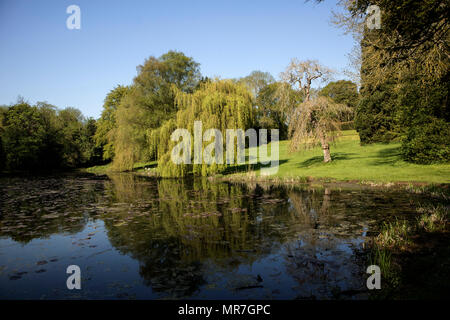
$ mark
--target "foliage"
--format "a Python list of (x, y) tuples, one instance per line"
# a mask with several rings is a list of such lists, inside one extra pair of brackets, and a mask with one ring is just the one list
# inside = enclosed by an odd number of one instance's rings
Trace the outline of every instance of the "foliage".
[[(331, 78), (333, 71), (314, 60), (299, 61), (298, 59), (293, 59), (284, 72), (280, 74), (284, 85), (279, 87), (279, 96), (283, 106), (290, 106), (291, 112), (289, 116), (289, 134), (292, 139), (290, 145), (290, 151), (296, 151), (299, 147), (312, 146), (320, 143), (322, 147), (324, 155), (324, 162), (328, 162), (332, 161), (329, 149), (329, 144), (339, 132), (341, 128), (341, 120), (345, 114), (352, 113), (352, 109), (345, 105), (334, 102), (331, 98), (324, 96), (314, 97), (311, 101), (312, 85), (313, 81), (317, 81), (324, 82)], [(299, 105), (292, 105), (290, 99), (286, 99), (291, 88), (304, 95), (304, 101)]]
[(374, 60), (385, 62), (378, 64), (378, 68), (374, 68), (372, 74), (372, 81), (376, 82), (385, 78), (390, 74), (394, 74), (414, 65), (421, 66), (423, 78), (443, 78), (448, 71), (449, 65), (448, 43), (449, 39), (449, 2), (442, 0), (402, 0), (398, 1), (380, 0), (359, 0), (352, 3), (351, 12), (353, 16), (360, 16), (365, 13), (369, 5), (376, 5), (380, 8), (382, 16), (380, 29), (368, 31), (372, 36), (364, 37), (363, 45), (373, 49)]
[(88, 118), (84, 123), (83, 128), (81, 149), (82, 153), (82, 157), (84, 161), (83, 165), (90, 165), (102, 162), (103, 158), (102, 153), (103, 155), (102, 149), (96, 145), (95, 137), (98, 127), (97, 121), (92, 118)]
[(416, 211), (424, 213), (418, 218), (417, 223), (419, 227), (424, 229), (427, 232), (431, 232), (444, 231), (448, 226), (449, 219), (450, 215), (450, 211), (449, 208), (442, 205), (435, 205), (437, 206), (421, 207)]
[(29, 170), (63, 168), (70, 168), (94, 164), (100, 159), (100, 152), (94, 147), (93, 136), (96, 129), (95, 120), (91, 119), (86, 121), (79, 110), (72, 108), (60, 110), (54, 106), (44, 102), (38, 102), (34, 107), (25, 102), (19, 102), (9, 107), (2, 112), (1, 137), (3, 154), (0, 154), (3, 158), (2, 164), (3, 169), (14, 170)]
[(449, 142), (450, 132), (450, 128), (449, 123), (444, 120), (433, 117), (428, 117), (426, 122), (420, 125), (416, 125), (410, 128), (402, 146), (402, 153), (404, 158), (409, 161), (416, 163), (426, 164), (436, 162), (450, 162), (450, 146)]
[(357, 87), (357, 84), (347, 80), (340, 80), (338, 81), (329, 82), (324, 88), (319, 91), (319, 96), (326, 96), (330, 98), (337, 103), (346, 105), (352, 109), (352, 112), (344, 113), (340, 119), (341, 122), (345, 123), (346, 128), (350, 128), (353, 129), (353, 122), (356, 109), (359, 102), (359, 95)]
[(97, 128), (94, 139), (96, 147), (102, 148), (102, 156), (103, 160), (111, 160), (114, 156), (114, 147), (116, 127), (116, 111), (121, 102), (123, 98), (129, 91), (129, 87), (119, 85), (109, 92), (106, 97), (103, 106), (103, 110), (100, 118), (97, 123)]
[(378, 246), (382, 248), (386, 248), (399, 247), (405, 246), (409, 244), (409, 239), (411, 228), (406, 221), (395, 220), (394, 222), (384, 223), (379, 235), (377, 236), (375, 240)]
[(0, 172), (5, 169), (6, 163), (6, 155), (3, 146), (3, 141), (2, 137), (4, 132), (3, 125), (3, 120), (8, 108), (7, 106), (0, 106)]
[(356, 111), (355, 123), (355, 127), (360, 136), (362, 144), (381, 142), (391, 142), (399, 137), (397, 117), (396, 102), (397, 96), (394, 90), (392, 83), (386, 83), (375, 88), (367, 87), (361, 87), (361, 99)]
[(335, 137), (339, 134), (341, 127), (341, 120), (342, 114), (352, 112), (348, 106), (342, 104), (338, 104), (334, 102), (329, 98), (321, 96), (315, 99), (304, 102), (295, 110), (290, 124), (289, 131), (292, 138), (290, 146), (291, 151), (295, 152), (302, 147), (309, 147), (314, 146), (320, 143), (324, 152), (324, 162), (332, 161), (329, 154), (329, 143), (334, 141)]
[(358, 104), (359, 100), (359, 96), (356, 84), (348, 80), (341, 80), (337, 81), (333, 81), (328, 83), (324, 88), (320, 90), (319, 95), (322, 96), (326, 96), (330, 98), (337, 103), (346, 105), (353, 109), (355, 109)]
[(5, 153), (3, 147), (2, 136), (0, 132), (0, 172), (2, 172), (4, 170), (6, 161), (5, 157)]
[(75, 167), (79, 164), (83, 162), (82, 147), (81, 148), (83, 137), (83, 117), (80, 111), (74, 108), (69, 107), (60, 111), (59, 116), (60, 133), (62, 136), (62, 148), (63, 162), (67, 164), (67, 166), (71, 167)]
[(289, 107), (283, 108), (283, 104), (280, 100), (278, 93), (283, 84), (279, 82), (275, 82), (265, 86), (260, 90), (256, 99), (257, 115), (256, 115), (258, 124), (257, 128), (263, 128), (268, 130), (273, 129), (279, 129), (279, 139), (283, 140), (288, 138), (288, 131), (289, 115), (292, 111), (292, 107), (299, 104), (301, 101), (301, 95), (291, 88), (287, 88), (288, 92), (288, 100), (291, 102), (286, 104), (291, 106)]
[(398, 90), (399, 120), (404, 129), (402, 151), (403, 156), (406, 160), (417, 163), (450, 162), (450, 110), (448, 106), (448, 80), (450, 76), (450, 71), (444, 79), (427, 80), (425, 83), (413, 73), (406, 77), (404, 82), (400, 85)]
[[(186, 93), (179, 90), (176, 91), (176, 103), (179, 110), (176, 116), (176, 121), (168, 121), (161, 129), (160, 135), (164, 141), (160, 141), (159, 145), (164, 146), (164, 153), (158, 151), (158, 167), (162, 177), (184, 176), (191, 172), (195, 175), (200, 175), (205, 176), (221, 172), (227, 167), (225, 160), (223, 164), (213, 162), (210, 166), (202, 161), (202, 164), (182, 164), (176, 165), (170, 159), (170, 153), (172, 149), (177, 143), (169, 140), (174, 128), (183, 128), (188, 130), (193, 138), (194, 134), (194, 121), (201, 121), (203, 130), (202, 134), (208, 129), (218, 129), (223, 134), (229, 129), (240, 129), (245, 130), (252, 127), (255, 121), (255, 114), (252, 102), (252, 97), (246, 86), (227, 80), (216, 80), (218, 81), (209, 82), (202, 84), (198, 90), (193, 93)], [(202, 148), (202, 155), (205, 149), (205, 146), (215, 142), (218, 137), (214, 137), (214, 142), (204, 141)], [(193, 139), (191, 145), (192, 150), (191, 154), (192, 160), (194, 156), (193, 148), (194, 147)], [(225, 137), (223, 137), (223, 150), (225, 150)]]
[[(373, 61), (376, 68), (372, 68), (371, 81), (376, 84), (382, 83), (388, 78), (413, 65), (422, 66), (424, 78), (441, 78), (447, 73), (449, 60), (448, 50), (449, 30), (449, 2), (444, 0), (399, 0), (395, 1), (385, 0), (342, 0), (337, 4), (344, 10), (340, 12), (333, 12), (333, 23), (344, 29), (346, 33), (351, 33), (356, 40), (361, 42), (362, 47), (373, 51)], [(381, 29), (367, 30), (365, 23), (367, 8), (372, 5), (380, 7), (381, 17)], [(315, 0), (319, 3), (324, 0)]]
[(279, 129), (279, 139), (287, 139), (287, 119), (286, 114), (282, 109), (279, 98), (276, 91), (279, 89), (280, 83), (276, 82), (272, 75), (268, 72), (256, 71), (252, 71), (249, 75), (238, 80), (238, 83), (241, 83), (245, 85), (253, 95), (256, 112), (256, 125), (255, 129), (259, 132), (259, 129), (267, 129), (270, 134), (270, 129)]
[(198, 84), (200, 78), (199, 65), (192, 58), (186, 57), (182, 52), (170, 51), (158, 58), (152, 57), (146, 60), (144, 64), (138, 67), (138, 72), (128, 93), (122, 100), (116, 112), (117, 129), (115, 133), (115, 155), (113, 163), (114, 168), (119, 171), (131, 170), (135, 161), (140, 160), (151, 160), (154, 154), (149, 151), (155, 150), (155, 146), (150, 146), (152, 131), (158, 128), (166, 121), (173, 118), (177, 110), (175, 102), (175, 96), (172, 86), (174, 86), (183, 92), (192, 92)]
[(41, 147), (43, 143), (45, 132), (38, 109), (25, 103), (20, 103), (9, 108), (4, 117), (3, 122), (3, 144), (6, 156), (6, 167), (11, 169), (28, 168), (36, 168), (41, 165), (39, 157), (41, 153)]
[[(361, 136), (361, 143), (386, 142), (403, 138), (403, 154), (406, 160), (427, 163), (438, 161), (448, 161), (444, 155), (448, 152), (450, 137), (444, 128), (449, 123), (448, 96), (448, 86), (450, 65), (449, 44), (449, 1), (437, 0), (414, 1), (408, 0), (391, 1), (385, 0), (343, 0), (340, 4), (346, 9), (346, 13), (335, 15), (337, 24), (354, 34), (356, 39), (360, 42), (362, 54), (361, 77), (361, 101), (357, 111), (356, 127)], [(365, 28), (366, 11), (369, 5), (377, 5), (381, 12), (381, 28), (372, 30)], [(436, 136), (432, 134), (419, 136), (421, 131), (434, 132), (440, 126), (442, 135), (435, 144)]]
[(257, 97), (262, 89), (268, 85), (269, 85), (275, 82), (275, 80), (271, 74), (267, 72), (257, 71), (252, 71), (249, 75), (245, 77), (240, 79), (239, 82), (244, 83), (248, 88), (255, 98), (256, 97)]

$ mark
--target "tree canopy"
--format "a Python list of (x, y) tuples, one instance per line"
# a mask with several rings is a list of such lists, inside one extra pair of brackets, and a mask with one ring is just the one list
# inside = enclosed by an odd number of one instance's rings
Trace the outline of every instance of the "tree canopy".
[[(176, 103), (179, 109), (175, 119), (167, 122), (156, 136), (159, 137), (158, 145), (164, 148), (161, 153), (158, 149), (158, 166), (163, 177), (176, 176), (184, 176), (191, 172), (195, 175), (201, 175), (205, 176), (220, 172), (227, 167), (226, 160), (221, 163), (216, 162), (209, 164), (203, 162), (200, 164), (174, 164), (171, 160), (171, 152), (177, 143), (170, 140), (170, 136), (175, 128), (180, 128), (187, 129), (192, 137), (194, 136), (194, 121), (201, 121), (202, 125), (201, 136), (209, 129), (217, 129), (223, 133), (228, 129), (240, 129), (245, 130), (252, 127), (255, 123), (255, 112), (252, 101), (252, 96), (245, 85), (239, 84), (229, 80), (217, 80), (202, 84), (199, 89), (192, 93), (186, 93), (178, 89), (176, 91)], [(203, 155), (207, 146), (217, 143), (220, 143), (217, 136), (205, 140), (201, 147), (201, 154)], [(191, 160), (194, 160), (194, 142), (191, 145)], [(225, 151), (225, 137), (222, 138), (222, 147)], [(216, 155), (213, 151), (211, 156), (215, 157)], [(212, 142), (210, 140), (214, 138)]]
[(133, 84), (130, 88), (128, 93), (122, 100), (116, 112), (117, 129), (115, 133), (115, 149), (114, 166), (116, 170), (131, 170), (135, 161), (155, 159), (155, 155), (150, 152), (152, 148), (149, 144), (152, 130), (156, 129), (173, 117), (177, 110), (173, 86), (183, 92), (193, 92), (200, 79), (199, 64), (189, 57), (180, 52), (170, 51), (158, 58), (150, 57), (143, 65), (137, 66), (138, 74), (134, 79)]
[(129, 87), (119, 85), (109, 92), (106, 97), (103, 106), (103, 110), (100, 118), (97, 124), (97, 129), (95, 135), (95, 141), (96, 147), (102, 148), (102, 156), (103, 160), (112, 160), (114, 156), (114, 144), (116, 139), (115, 137), (117, 124), (116, 117), (116, 112), (123, 98), (129, 93), (130, 89)]
[(85, 119), (79, 110), (72, 108), (59, 109), (45, 102), (39, 102), (33, 106), (26, 102), (21, 101), (6, 108), (2, 108), (0, 119), (1, 120), (0, 133), (2, 167), (11, 171), (22, 170), (36, 170), (60, 168), (71, 168), (98, 163), (101, 156), (100, 151), (95, 148), (93, 139), (96, 129), (96, 121), (92, 119)]

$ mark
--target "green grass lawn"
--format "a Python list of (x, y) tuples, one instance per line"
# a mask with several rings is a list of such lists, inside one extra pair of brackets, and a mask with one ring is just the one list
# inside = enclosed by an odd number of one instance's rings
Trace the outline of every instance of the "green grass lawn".
[[(100, 174), (104, 174), (112, 171), (111, 165), (113, 164), (109, 163), (105, 165), (101, 165), (90, 167), (86, 169), (85, 170), (90, 173)], [(156, 167), (157, 163), (157, 161), (152, 161), (150, 162), (141, 162), (135, 163), (133, 168), (133, 172), (144, 172), (144, 168), (149, 167), (147, 168), (151, 168)]]
[[(403, 161), (400, 156), (400, 143), (360, 145), (359, 136), (355, 130), (344, 131), (337, 142), (330, 147), (333, 161), (329, 163), (323, 163), (323, 154), (320, 147), (293, 153), (288, 152), (289, 141), (280, 141), (279, 150), (280, 167), (277, 174), (268, 178), (308, 178), (344, 181), (391, 182), (411, 182), (450, 183), (450, 164), (417, 165)], [(133, 172), (143, 172), (145, 167), (155, 168), (158, 163), (154, 161), (135, 163)], [(86, 169), (90, 173), (103, 174), (111, 170), (109, 164), (101, 166), (97, 166)], [(231, 167), (227, 175), (237, 178), (234, 173), (239, 169)], [(246, 171), (249, 167), (241, 165), (240, 170)], [(242, 171), (237, 175), (248, 174)], [(259, 176), (259, 169), (255, 173)]]
[(289, 141), (280, 141), (280, 166), (278, 172), (275, 176), (283, 178), (302, 177), (321, 178), (345, 181), (350, 180), (386, 182), (413, 182), (450, 183), (450, 164), (417, 165), (403, 161), (400, 156), (400, 143), (360, 145), (359, 137), (356, 131), (343, 131), (343, 136), (330, 148), (333, 161), (329, 163), (323, 163), (323, 154), (320, 147), (294, 153), (288, 153)]

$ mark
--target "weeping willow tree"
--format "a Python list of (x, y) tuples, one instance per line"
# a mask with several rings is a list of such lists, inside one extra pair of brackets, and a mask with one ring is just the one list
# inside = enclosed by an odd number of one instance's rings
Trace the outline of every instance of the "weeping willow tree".
[[(291, 110), (289, 113), (289, 135), (291, 138), (289, 148), (291, 152), (297, 151), (301, 148), (306, 148), (313, 147), (320, 144), (323, 150), (324, 156), (324, 162), (331, 162), (330, 144), (338, 136), (341, 129), (341, 123), (340, 119), (346, 114), (350, 114), (354, 111), (346, 105), (336, 103), (330, 98), (322, 96), (315, 97), (312, 86), (313, 82), (325, 82), (331, 78), (334, 71), (322, 65), (317, 60), (312, 60), (300, 61), (294, 58), (288, 66), (285, 71), (280, 74), (283, 83), (278, 90), (278, 94), (281, 103), (286, 111)], [(291, 89), (304, 95), (304, 101), (298, 105), (295, 100), (287, 99), (287, 94)]]
[(340, 120), (344, 114), (353, 112), (353, 110), (344, 104), (337, 104), (327, 97), (319, 96), (319, 97), (305, 101), (295, 110), (290, 122), (289, 132), (292, 138), (290, 145), (290, 151), (293, 152), (301, 148), (306, 148), (321, 145), (324, 157), (324, 162), (331, 162), (330, 145), (338, 136), (341, 130), (341, 124)]
[(143, 140), (145, 132), (142, 128), (143, 126), (139, 119), (145, 119), (145, 111), (136, 104), (134, 103), (136, 92), (135, 94), (136, 88), (133, 87), (129, 95), (124, 98), (116, 112), (116, 118), (117, 128), (115, 134), (116, 141), (115, 144), (115, 155), (113, 161), (113, 168), (118, 171), (132, 171), (134, 164), (142, 155), (142, 150)]
[(113, 168), (118, 171), (132, 171), (135, 161), (147, 161), (156, 159), (157, 144), (148, 144), (157, 141), (160, 127), (175, 116), (177, 109), (173, 87), (185, 93), (192, 92), (195, 88), (200, 78), (199, 64), (189, 57), (180, 52), (170, 51), (158, 58), (151, 57), (142, 65), (138, 66), (138, 75), (133, 79), (133, 84), (126, 96), (121, 101), (116, 112), (116, 118), (117, 128), (115, 132), (115, 155), (113, 161)]
[(122, 100), (128, 93), (130, 89), (128, 86), (123, 86), (119, 85), (109, 92), (104, 100), (103, 109), (101, 116), (97, 123), (97, 129), (94, 138), (96, 146), (102, 149), (102, 156), (103, 160), (111, 160), (114, 156), (114, 148), (116, 129), (116, 111)]
[[(215, 161), (207, 165), (204, 160), (197, 164), (194, 160), (195, 152), (194, 148), (195, 143), (191, 143), (190, 163), (175, 164), (171, 159), (171, 151), (179, 143), (170, 139), (172, 132), (177, 128), (187, 129), (191, 137), (194, 137), (194, 122), (201, 121), (202, 131), (201, 155), (205, 155), (205, 149), (212, 144), (222, 144), (222, 150), (225, 150), (225, 136), (221, 138), (215, 135), (205, 138), (204, 132), (210, 129), (218, 129), (224, 136), (227, 129), (240, 129), (244, 131), (253, 126), (255, 119), (255, 113), (252, 101), (252, 95), (244, 85), (235, 83), (230, 80), (217, 80), (200, 84), (199, 88), (193, 93), (186, 93), (175, 88), (177, 110), (176, 120), (166, 122), (151, 139), (158, 139), (158, 169), (162, 177), (178, 177), (185, 176), (190, 173), (205, 176), (218, 173), (227, 168), (224, 151), (222, 155), (216, 154), (214, 149), (211, 154)], [(233, 142), (233, 150), (235, 157), (237, 150)]]

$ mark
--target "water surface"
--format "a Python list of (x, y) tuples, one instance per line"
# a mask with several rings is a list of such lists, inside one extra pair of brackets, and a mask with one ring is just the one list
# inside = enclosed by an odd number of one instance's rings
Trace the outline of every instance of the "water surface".
[[(250, 299), (354, 299), (367, 298), (365, 263), (359, 254), (368, 236), (375, 232), (382, 221), (399, 217), (404, 218), (413, 215), (412, 197), (420, 197), (403, 192), (357, 187), (318, 187), (300, 186), (296, 188), (268, 187), (213, 182), (206, 179), (194, 180), (153, 179), (127, 174), (100, 176), (84, 174), (70, 174), (61, 176), (0, 178), (0, 299)], [(78, 265), (81, 269), (81, 290), (68, 290), (66, 268), (70, 265)]]

